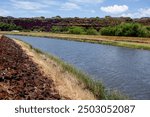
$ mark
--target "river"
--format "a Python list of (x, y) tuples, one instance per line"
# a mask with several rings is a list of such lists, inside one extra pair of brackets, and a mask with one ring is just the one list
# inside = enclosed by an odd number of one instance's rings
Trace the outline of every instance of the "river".
[(102, 81), (107, 88), (120, 91), (124, 94), (129, 96), (132, 99), (150, 99), (150, 51), (134, 49), (119, 47), (105, 45), (80, 42), (64, 40), (48, 38), (37, 37), (23, 36), (11, 35), (7, 35), (8, 37), (15, 38), (22, 40), (32, 45), (33, 47), (41, 49), (41, 50), (49, 53), (56, 56), (65, 61), (75, 66), (79, 69), (89, 74), (93, 79)]

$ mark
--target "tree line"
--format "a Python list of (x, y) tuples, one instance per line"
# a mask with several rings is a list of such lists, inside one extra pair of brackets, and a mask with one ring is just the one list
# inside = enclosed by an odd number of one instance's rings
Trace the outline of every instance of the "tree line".
[(91, 28), (87, 28), (76, 26), (63, 27), (59, 26), (54, 26), (51, 28), (51, 32), (56, 33), (62, 33), (77, 34), (94, 35), (98, 35), (115, 36), (122, 36), (139, 37), (150, 37), (150, 28), (149, 26), (145, 26), (141, 24), (137, 23), (121, 23), (121, 24), (114, 26), (112, 26), (104, 27), (99, 30), (94, 29), (93, 27)]
[[(127, 23), (123, 22), (117, 25), (111, 26), (106, 26), (99, 29), (100, 28), (93, 27), (75, 26), (50, 26), (46, 27), (42, 26), (43, 25), (39, 26), (30, 27), (30, 29), (24, 28), (20, 26), (13, 23), (8, 23), (0, 22), (0, 30), (3, 31), (10, 31), (14, 30), (25, 31), (35, 31), (39, 32), (41, 31), (45, 31), (45, 27), (47, 29), (46, 31), (48, 32), (59, 33), (79, 34), (86, 35), (98, 35), (115, 36), (121, 36), (144, 37), (150, 37), (150, 26), (146, 26), (139, 23), (135, 23), (133, 22)], [(26, 24), (26, 23), (23, 25), (30, 25), (30, 23)]]

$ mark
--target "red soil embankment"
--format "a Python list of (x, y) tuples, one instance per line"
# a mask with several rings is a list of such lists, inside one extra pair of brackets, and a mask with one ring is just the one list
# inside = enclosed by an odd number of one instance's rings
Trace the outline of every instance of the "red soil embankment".
[(60, 95), (57, 92), (54, 87), (53, 81), (44, 76), (38, 68), (36, 63), (33, 62), (22, 49), (20, 45), (16, 44), (14, 41), (3, 36), (0, 39), (0, 99), (61, 99)]

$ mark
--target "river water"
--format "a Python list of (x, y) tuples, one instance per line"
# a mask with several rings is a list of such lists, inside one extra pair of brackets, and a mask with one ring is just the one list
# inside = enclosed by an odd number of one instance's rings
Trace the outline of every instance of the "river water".
[(82, 42), (69, 41), (65, 40), (37, 37), (24, 36), (8, 35), (8, 36), (12, 38), (16, 38), (24, 41), (32, 45), (33, 47), (41, 49), (41, 50), (49, 53), (56, 56), (69, 63), (74, 65), (75, 66), (79, 69), (87, 73), (92, 76), (95, 80), (99, 80), (103, 82), (106, 87), (110, 89), (117, 90), (121, 91), (123, 94), (127, 95), (132, 99), (150, 99), (150, 51), (133, 49), (120, 47), (111, 46), (98, 44), (94, 44)]

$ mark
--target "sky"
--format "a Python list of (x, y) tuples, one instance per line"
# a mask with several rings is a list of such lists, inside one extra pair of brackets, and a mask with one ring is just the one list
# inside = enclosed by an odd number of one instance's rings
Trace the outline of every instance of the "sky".
[(38, 17), (42, 16), (47, 17), (47, 18), (56, 16), (67, 17), (103, 17), (107, 16), (118, 17), (122, 16), (127, 17), (137, 18), (144, 17), (150, 17), (150, 0), (0, 0), (0, 16), (4, 16), (23, 17)]

